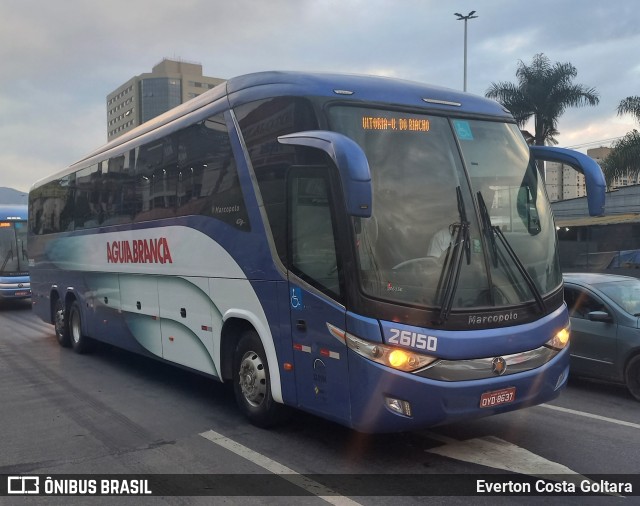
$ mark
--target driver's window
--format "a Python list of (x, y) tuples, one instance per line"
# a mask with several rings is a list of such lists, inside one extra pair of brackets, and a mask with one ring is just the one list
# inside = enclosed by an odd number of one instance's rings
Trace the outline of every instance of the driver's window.
[(293, 168), (289, 175), (289, 263), (291, 270), (311, 284), (339, 299), (341, 295), (337, 253), (328, 177), (325, 169), (309, 168)]
[(588, 319), (588, 314), (593, 311), (606, 311), (606, 308), (603, 302), (593, 297), (589, 294), (583, 291), (570, 289), (565, 286), (565, 297), (569, 310), (570, 316), (575, 318)]

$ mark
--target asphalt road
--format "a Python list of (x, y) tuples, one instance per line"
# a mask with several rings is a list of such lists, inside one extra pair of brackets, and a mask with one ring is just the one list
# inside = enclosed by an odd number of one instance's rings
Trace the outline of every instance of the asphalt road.
[[(567, 474), (569, 481), (581, 480), (587, 475), (638, 475), (640, 471), (640, 406), (623, 387), (574, 378), (556, 402), (516, 412), (407, 434), (364, 435), (301, 412), (283, 426), (267, 431), (249, 425), (237, 410), (231, 389), (210, 379), (103, 345), (90, 355), (78, 355), (57, 345), (52, 327), (36, 318), (28, 303), (0, 306), (0, 475), (118, 474), (123, 475), (203, 475), (223, 477), (236, 494), (202, 497), (172, 496), (169, 482), (166, 496), (149, 498), (79, 497), (54, 497), (22, 498), (38, 504), (367, 504), (397, 504), (398, 486), (385, 496), (374, 493), (376, 484), (400, 485), (404, 476), (415, 475), (451, 475), (513, 472), (533, 476)], [(325, 474), (353, 476), (376, 475), (377, 481), (362, 482), (373, 491), (356, 496), (326, 495), (313, 478)], [(263, 475), (283, 475), (301, 491), (300, 497), (256, 495), (260, 485), (252, 477)], [(512, 504), (549, 502), (549, 497), (443, 497), (430, 499), (430, 504), (491, 504), (501, 500)], [(625, 499), (583, 497), (563, 499), (586, 505)], [(425, 498), (413, 497), (410, 484), (402, 504), (423, 504)], [(0, 504), (15, 504), (12, 497), (0, 497)]]

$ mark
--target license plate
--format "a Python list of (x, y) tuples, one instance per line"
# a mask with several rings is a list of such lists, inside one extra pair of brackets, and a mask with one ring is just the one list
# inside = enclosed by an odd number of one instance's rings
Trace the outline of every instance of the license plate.
[(28, 296), (30, 293), (27, 291), (17, 291), (19, 292), (15, 292), (15, 296)]
[(515, 399), (516, 387), (510, 387), (504, 389), (493, 391), (483, 393), (480, 398), (480, 408), (487, 408), (494, 407), (499, 405), (506, 404), (513, 402)]

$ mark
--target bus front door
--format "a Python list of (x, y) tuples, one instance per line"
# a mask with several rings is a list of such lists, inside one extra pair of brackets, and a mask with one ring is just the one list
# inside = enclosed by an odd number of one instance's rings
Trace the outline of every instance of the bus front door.
[(330, 333), (328, 325), (332, 325), (338, 328), (345, 328), (345, 313), (344, 308), (311, 291), (302, 288), (290, 282), (289, 286), (291, 313), (292, 336), (298, 401), (301, 408), (343, 422), (348, 421), (350, 415), (349, 382), (346, 346)]
[(350, 415), (347, 352), (345, 343), (330, 333), (330, 324), (344, 330), (346, 309), (341, 303), (341, 285), (335, 223), (328, 172), (326, 168), (299, 167), (291, 169), (288, 176), (289, 270), (289, 295), (292, 335), (298, 402), (301, 408), (338, 421), (348, 421)]

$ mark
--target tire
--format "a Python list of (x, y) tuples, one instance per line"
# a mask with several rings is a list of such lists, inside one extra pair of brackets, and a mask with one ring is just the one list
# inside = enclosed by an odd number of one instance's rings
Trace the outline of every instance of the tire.
[(233, 363), (233, 384), (236, 401), (241, 411), (249, 420), (252, 424), (262, 428), (269, 428), (283, 421), (286, 415), (286, 408), (274, 400), (271, 393), (269, 370), (264, 349), (259, 337), (254, 330), (244, 332), (235, 348)]
[(627, 365), (625, 371), (625, 383), (629, 391), (633, 396), (636, 400), (640, 401), (640, 355), (637, 355), (631, 359)]
[(61, 346), (66, 348), (71, 347), (71, 339), (67, 322), (68, 315), (66, 312), (65, 306), (62, 300), (58, 298), (55, 302), (53, 312), (54, 327), (57, 340)]
[(68, 318), (68, 330), (71, 346), (76, 353), (83, 354), (90, 351), (92, 343), (90, 339), (82, 333), (82, 320), (79, 302), (74, 301), (69, 309)]

